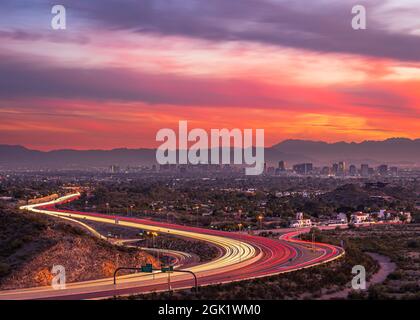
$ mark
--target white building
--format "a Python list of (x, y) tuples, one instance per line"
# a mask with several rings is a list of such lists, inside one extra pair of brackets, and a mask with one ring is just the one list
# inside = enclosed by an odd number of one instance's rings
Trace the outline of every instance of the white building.
[(336, 220), (340, 222), (345, 224), (348, 223), (348, 219), (346, 214), (344, 213), (338, 213), (336, 217)]
[(411, 223), (412, 219), (411, 213), (409, 212), (403, 212), (399, 213), (404, 217), (404, 221), (407, 223)]
[(300, 212), (296, 213), (296, 220), (302, 220), (303, 218), (303, 212)]
[(351, 215), (351, 222), (355, 224), (359, 224), (362, 223), (367, 222), (369, 218), (369, 213), (357, 212)]
[(290, 227), (295, 228), (299, 228), (310, 227), (312, 226), (312, 222), (311, 219), (300, 219), (296, 220), (292, 220), (290, 224)]
[(387, 210), (381, 209), (377, 214), (378, 219), (383, 220), (387, 219), (388, 217), (388, 215), (386, 211)]

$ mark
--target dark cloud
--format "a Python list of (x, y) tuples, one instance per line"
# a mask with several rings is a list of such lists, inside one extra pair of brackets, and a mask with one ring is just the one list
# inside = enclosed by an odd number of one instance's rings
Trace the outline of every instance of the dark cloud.
[[(351, 28), (351, 7), (361, 1), (325, 1), (318, 5), (315, 1), (299, 0), (286, 0), (282, 1), (264, 0), (154, 0), (122, 1), (118, 0), (82, 1), (67, 0), (62, 2), (85, 18), (98, 23), (104, 28), (113, 29), (120, 29), (169, 35), (178, 35), (217, 41), (250, 41), (323, 52), (347, 53), (412, 61), (420, 61), (420, 37), (414, 35), (388, 32), (380, 25), (376, 25), (372, 19), (368, 20), (368, 30), (356, 31)], [(369, 10), (385, 2), (382, 0), (362, 1)]]
[(298, 104), (283, 100), (277, 91), (275, 95), (255, 93), (261, 85), (251, 81), (187, 77), (171, 74), (149, 74), (121, 68), (84, 68), (55, 66), (44, 61), (25, 58), (0, 55), (0, 99), (13, 100), (13, 99), (37, 97), (70, 99), (74, 100), (81, 99), (100, 101), (116, 101), (139, 102), (151, 104), (162, 104), (188, 106), (204, 106), (261, 107), (269, 108), (281, 105), (287, 105), (293, 107)]
[[(67, 7), (68, 27), (72, 28), (72, 22), (84, 20), (106, 30), (128, 30), (136, 32), (166, 35), (177, 35), (215, 41), (249, 41), (322, 52), (346, 53), (411, 61), (420, 61), (420, 36), (387, 31), (384, 27), (387, 23), (370, 17), (373, 9), (384, 4), (386, 0), (342, 0), (338, 1), (280, 0), (105, 0), (63, 0), (59, 2)], [(30, 12), (43, 16), (43, 21), (50, 15), (51, 0), (25, 1), (3, 0), (1, 6), (4, 11), (0, 13), (0, 19), (14, 17), (19, 21)], [(351, 28), (351, 6), (362, 3), (368, 8), (368, 29), (356, 31)], [(399, 14), (403, 20), (407, 15), (407, 10), (395, 10), (394, 21)], [(1, 25), (9, 29), (19, 29), (19, 25)], [(31, 36), (27, 34), (22, 33), (13, 35), (19, 38)]]
[(335, 91), (343, 95), (349, 104), (356, 106), (360, 106), (378, 110), (382, 112), (403, 114), (409, 116), (419, 117), (420, 116), (418, 108), (410, 102), (410, 100), (407, 96), (403, 96), (394, 92), (391, 92), (383, 88), (379, 88), (372, 85), (366, 85), (362, 87), (356, 86), (345, 88), (341, 88)]
[(55, 35), (50, 33), (46, 34), (39, 32), (30, 32), (23, 30), (16, 29), (12, 31), (4, 31), (0, 30), (0, 41), (14, 40), (23, 41), (33, 41), (46, 40), (57, 43), (67, 43), (69, 42), (81, 44), (81, 45), (89, 43), (89, 39), (83, 35), (79, 35), (61, 34), (59, 38)]
[[(36, 105), (37, 98), (56, 98), (70, 100), (93, 101), (97, 103), (102, 101), (127, 102), (180, 106), (258, 108), (268, 110), (274, 109), (315, 112), (324, 112), (333, 108), (337, 111), (341, 109), (345, 111), (348, 105), (358, 106), (394, 114), (418, 117), (418, 111), (407, 98), (386, 90), (377, 86), (362, 87), (358, 86), (348, 87), (338, 87), (322, 90), (305, 87), (296, 87), (284, 85), (269, 85), (249, 80), (235, 79), (222, 79), (182, 76), (175, 74), (155, 74), (140, 72), (122, 68), (96, 68), (66, 67), (55, 65), (41, 59), (36, 60), (25, 57), (0, 55), (0, 100), (9, 101), (30, 101), (31, 106)], [(330, 91), (332, 95), (337, 93), (344, 104), (329, 105), (327, 96), (322, 104), (316, 96), (323, 95)], [(42, 112), (42, 106), (37, 112)]]

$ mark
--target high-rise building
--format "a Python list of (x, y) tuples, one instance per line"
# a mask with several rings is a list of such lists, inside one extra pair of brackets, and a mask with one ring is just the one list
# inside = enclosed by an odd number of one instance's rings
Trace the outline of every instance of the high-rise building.
[(356, 176), (357, 174), (357, 169), (355, 165), (350, 165), (349, 168), (349, 174), (352, 176)]
[(387, 175), (388, 171), (388, 166), (384, 164), (382, 166), (381, 164), (378, 168), (378, 173), (381, 175)]
[(109, 169), (110, 171), (110, 173), (119, 173), (120, 171), (120, 170), (119, 166), (115, 165), (111, 165)]
[(332, 174), (336, 175), (338, 174), (338, 170), (339, 166), (337, 163), (334, 163), (332, 167)]
[(361, 167), (361, 176), (365, 177), (369, 176), (369, 165), (367, 164), (362, 164)]
[(286, 165), (284, 161), (279, 161), (278, 165), (278, 169), (281, 171), (285, 171), (286, 169)]
[(308, 174), (312, 172), (313, 170), (313, 164), (311, 163), (304, 163), (302, 164), (297, 164), (293, 166), (293, 171), (294, 171), (299, 174)]
[(321, 171), (321, 174), (324, 175), (330, 175), (331, 172), (330, 167), (326, 166), (324, 166)]
[(395, 167), (390, 167), (390, 174), (393, 176), (397, 176), (398, 174), (398, 168), (394, 166)]
[(268, 175), (272, 175), (275, 174), (275, 168), (270, 166), (270, 167), (267, 168), (267, 173)]
[(338, 163), (338, 175), (344, 175), (346, 170), (345, 162), (342, 161)]

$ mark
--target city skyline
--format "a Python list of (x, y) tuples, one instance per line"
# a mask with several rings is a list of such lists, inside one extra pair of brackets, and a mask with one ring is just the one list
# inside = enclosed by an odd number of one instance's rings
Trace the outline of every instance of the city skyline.
[[(359, 141), (346, 141), (342, 140), (332, 141), (315, 140), (307, 139), (285, 139), (280, 141), (274, 142), (270, 145), (265, 145), (264, 148), (267, 149), (274, 148), (279, 145), (283, 143), (292, 142), (299, 142), (320, 143), (325, 144), (331, 146), (343, 143), (349, 145), (354, 144), (358, 145), (371, 142), (378, 143), (390, 141), (408, 141), (412, 142), (419, 141), (420, 138), (391, 137), (381, 140), (367, 139)], [(148, 149), (155, 150), (158, 146), (143, 147), (142, 145), (135, 146), (129, 147), (122, 145), (114, 147), (106, 148), (88, 148), (90, 147), (82, 148), (54, 148), (50, 149), (38, 148), (33, 148), (28, 145), (23, 144), (1, 143), (0, 142), (0, 146), (17, 147), (22, 147), (29, 150), (46, 152), (55, 151), (67, 150), (82, 151), (92, 151), (96, 150), (103, 151), (109, 151), (121, 149)], [(190, 142), (189, 141), (189, 145), (194, 143)], [(180, 150), (177, 147), (176, 150)]]
[(368, 17), (368, 30), (352, 30), (351, 25), (353, 1), (326, 1), (310, 4), (292, 1), (265, 1), (245, 0), (240, 6), (224, 1), (196, 1), (170, 2), (162, 0), (129, 2), (124, 7), (113, 1), (60, 1), (67, 9), (67, 30), (51, 30), (51, 7), (49, 1), (29, 1), (23, 6), (13, 1), (5, 0), (2, 5), (7, 8), (0, 13), (0, 59), (0, 144), (17, 144), (40, 150), (67, 149), (109, 149), (121, 147), (156, 147), (155, 135), (160, 128), (175, 128), (179, 120), (188, 120), (193, 128), (265, 128), (267, 146), (289, 139), (344, 141), (382, 140), (393, 137), (418, 138), (420, 134), (418, 123), (420, 107), (420, 48), (418, 18), (419, 9), (414, 1), (365, 1)]
[[(420, 223), (420, 0), (59, 0), (1, 0), (0, 11), (0, 300), (84, 300), (129, 301), (143, 317), (208, 318), (243, 316), (259, 319), (274, 312), (313, 316), (315, 304), (311, 301), (374, 302), (373, 311), (402, 310), (387, 301), (419, 301)], [(111, 306), (116, 319), (125, 311)], [(341, 314), (324, 308), (321, 316)], [(11, 314), (24, 310), (11, 304)], [(363, 309), (347, 307), (360, 315)], [(99, 308), (110, 316), (109, 308)]]

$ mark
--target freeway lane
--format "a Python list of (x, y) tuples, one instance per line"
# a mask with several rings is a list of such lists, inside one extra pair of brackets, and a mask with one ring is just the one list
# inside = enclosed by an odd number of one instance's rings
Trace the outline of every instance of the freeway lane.
[[(192, 271), (197, 275), (200, 286), (244, 280), (289, 272), (327, 262), (338, 258), (345, 253), (342, 248), (320, 243), (315, 243), (315, 252), (308, 247), (308, 243), (295, 239), (296, 232), (286, 234), (279, 240), (270, 239), (261, 237), (171, 224), (135, 218), (113, 216), (95, 213), (88, 213), (56, 209), (55, 205), (71, 201), (78, 198), (79, 194), (74, 194), (46, 203), (21, 207), (22, 209), (67, 219), (74, 218), (124, 226), (170, 234), (208, 242), (219, 247), (224, 254), (209, 262), (197, 264), (186, 269)], [(50, 287), (43, 287), (18, 290), (0, 291), (0, 299), (80, 299), (103, 298), (118, 295), (168, 290), (168, 275), (163, 273), (143, 274), (136, 273), (119, 277), (115, 287), (110, 279), (104, 279), (67, 284), (66, 289), (54, 290)], [(194, 284), (191, 275), (178, 273), (172, 273), (171, 278), (171, 289), (191, 288)]]
[(172, 257), (174, 259), (173, 266), (175, 267), (179, 267), (191, 264), (195, 264), (199, 262), (200, 258), (196, 255), (178, 251), (166, 249), (162, 249), (141, 247), (130, 245), (130, 243), (136, 242), (140, 239), (110, 239), (104, 236), (99, 232), (84, 222), (76, 219), (62, 216), (59, 218), (69, 221), (74, 224), (81, 226), (94, 236), (100, 239), (105, 240), (115, 245), (122, 245), (127, 247), (131, 247), (145, 251), (148, 251), (165, 255)]

